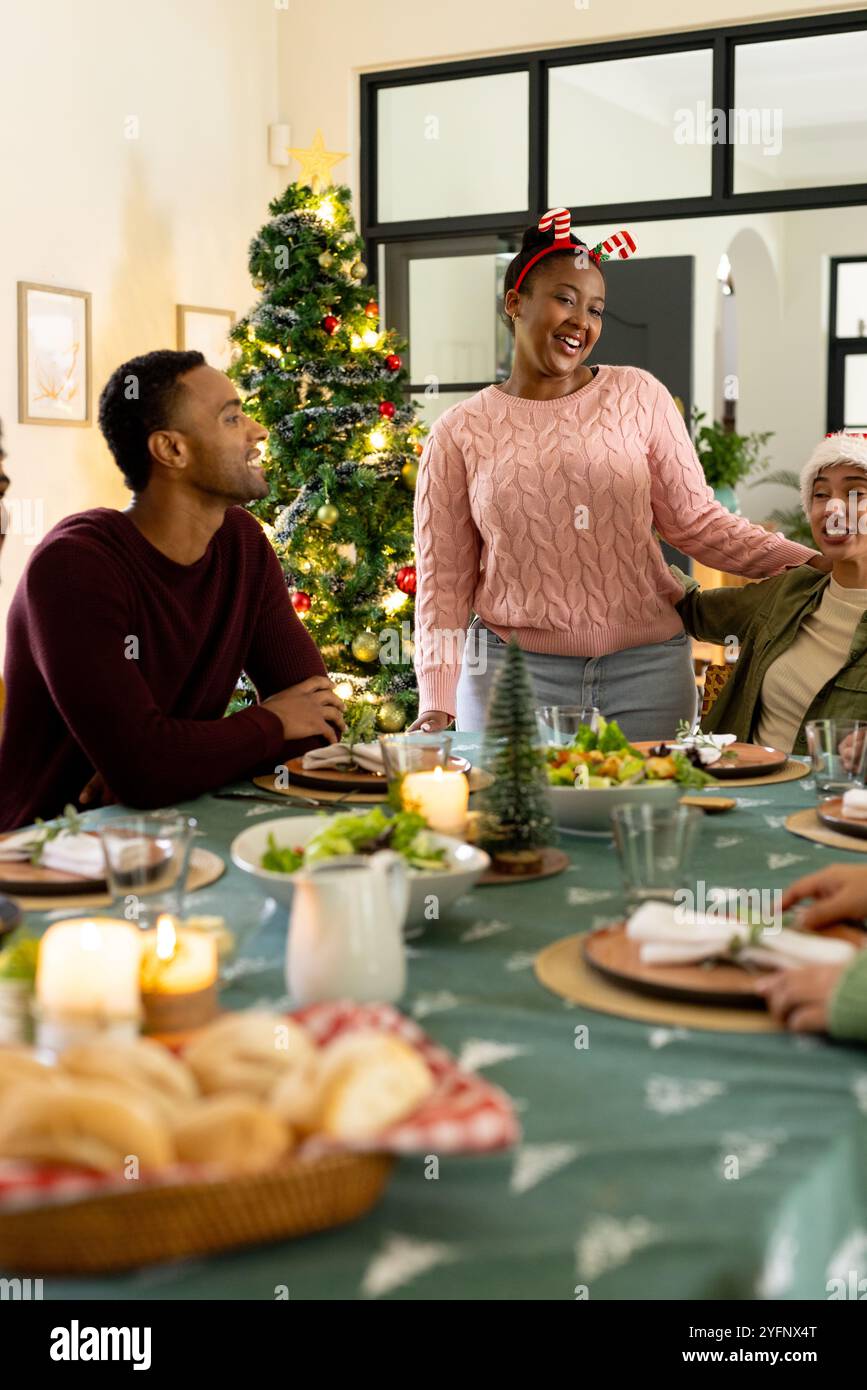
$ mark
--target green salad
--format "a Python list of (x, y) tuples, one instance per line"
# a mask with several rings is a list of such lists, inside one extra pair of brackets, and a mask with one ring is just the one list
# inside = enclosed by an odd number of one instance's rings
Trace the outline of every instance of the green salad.
[(549, 747), (546, 751), (546, 765), (549, 784), (553, 786), (571, 786), (589, 788), (607, 788), (626, 785), (676, 783), (680, 786), (698, 788), (711, 784), (716, 780), (693, 763), (687, 753), (668, 744), (660, 744), (646, 754), (631, 745), (615, 721), (608, 721), (600, 717), (598, 728), (581, 723), (571, 745), (564, 747)]
[(381, 849), (392, 849), (403, 856), (410, 867), (420, 870), (447, 870), (446, 848), (437, 846), (423, 816), (409, 812), (387, 814), (378, 806), (363, 814), (347, 813), (330, 818), (323, 816), (323, 828), (305, 846), (282, 848), (276, 844), (273, 833), (268, 836), (268, 846), (261, 860), (261, 868), (275, 872), (292, 873), (311, 863), (338, 856), (372, 854)]

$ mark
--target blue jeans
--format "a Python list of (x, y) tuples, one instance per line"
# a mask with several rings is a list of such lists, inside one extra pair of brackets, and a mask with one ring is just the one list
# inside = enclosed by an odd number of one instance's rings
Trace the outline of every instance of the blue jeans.
[[(697, 700), (690, 641), (684, 631), (666, 641), (627, 649), (596, 658), (572, 657), (524, 652), (537, 705), (594, 705), (606, 719), (616, 720), (629, 740), (672, 739), (681, 720), (695, 720)], [(463, 732), (484, 730), (487, 702), (504, 657), (506, 643), (474, 617), (466, 650), (477, 658), (465, 654), (456, 697), (457, 710), (456, 729)]]

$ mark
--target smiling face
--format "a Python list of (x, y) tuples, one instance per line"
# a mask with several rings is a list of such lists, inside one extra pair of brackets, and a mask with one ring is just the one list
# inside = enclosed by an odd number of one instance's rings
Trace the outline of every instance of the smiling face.
[(174, 435), (179, 461), (183, 459), (182, 477), (186, 486), (233, 503), (242, 503), (267, 496), (270, 487), (262, 464), (260, 446), (268, 437), (268, 430), (245, 414), (235, 386), (224, 374), (208, 366), (201, 366), (186, 374), (182, 379), (183, 393), (179, 400), (175, 428), (161, 433)]
[(573, 375), (590, 354), (601, 333), (605, 299), (605, 286), (601, 271), (592, 264), (577, 268), (575, 263), (580, 257), (564, 254), (554, 254), (544, 260), (530, 272), (519, 291), (509, 290), (505, 299), (506, 313), (514, 317), (516, 361), (542, 376), (565, 379)]
[(867, 472), (848, 463), (843, 462), (822, 469), (814, 481), (810, 513), (810, 523), (815, 543), (822, 552), (834, 561), (867, 558)]

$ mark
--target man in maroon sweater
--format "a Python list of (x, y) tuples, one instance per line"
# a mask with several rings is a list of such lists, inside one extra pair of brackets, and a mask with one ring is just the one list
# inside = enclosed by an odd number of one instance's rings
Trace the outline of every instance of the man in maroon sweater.
[[(92, 805), (111, 798), (141, 809), (163, 806), (192, 797), (337, 738), (344, 727), (341, 702), (334, 692), (317, 648), (294, 611), (278, 560), (257, 520), (239, 505), (269, 493), (258, 447), (268, 431), (245, 415), (234, 385), (196, 352), (158, 351), (133, 359), (116, 370), (100, 396), (100, 427), (134, 497), (125, 512), (100, 508), (70, 516), (54, 527), (34, 550), (13, 600), (8, 621), (5, 675), (7, 700), (0, 744), (0, 831), (58, 814), (69, 801)], [(259, 693), (259, 703), (229, 717), (222, 717), (242, 670)]]

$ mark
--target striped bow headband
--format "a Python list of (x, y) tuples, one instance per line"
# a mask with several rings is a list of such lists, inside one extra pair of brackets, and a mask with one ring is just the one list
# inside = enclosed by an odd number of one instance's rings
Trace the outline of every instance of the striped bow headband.
[(554, 232), (551, 244), (532, 254), (520, 271), (514, 286), (516, 291), (529, 270), (545, 255), (575, 248), (584, 251), (591, 260), (598, 265), (614, 256), (620, 259), (626, 259), (637, 251), (636, 245), (630, 233), (624, 229), (611, 234), (591, 249), (571, 232), (571, 214), (567, 208), (550, 209), (539, 219), (538, 228), (541, 233)]

